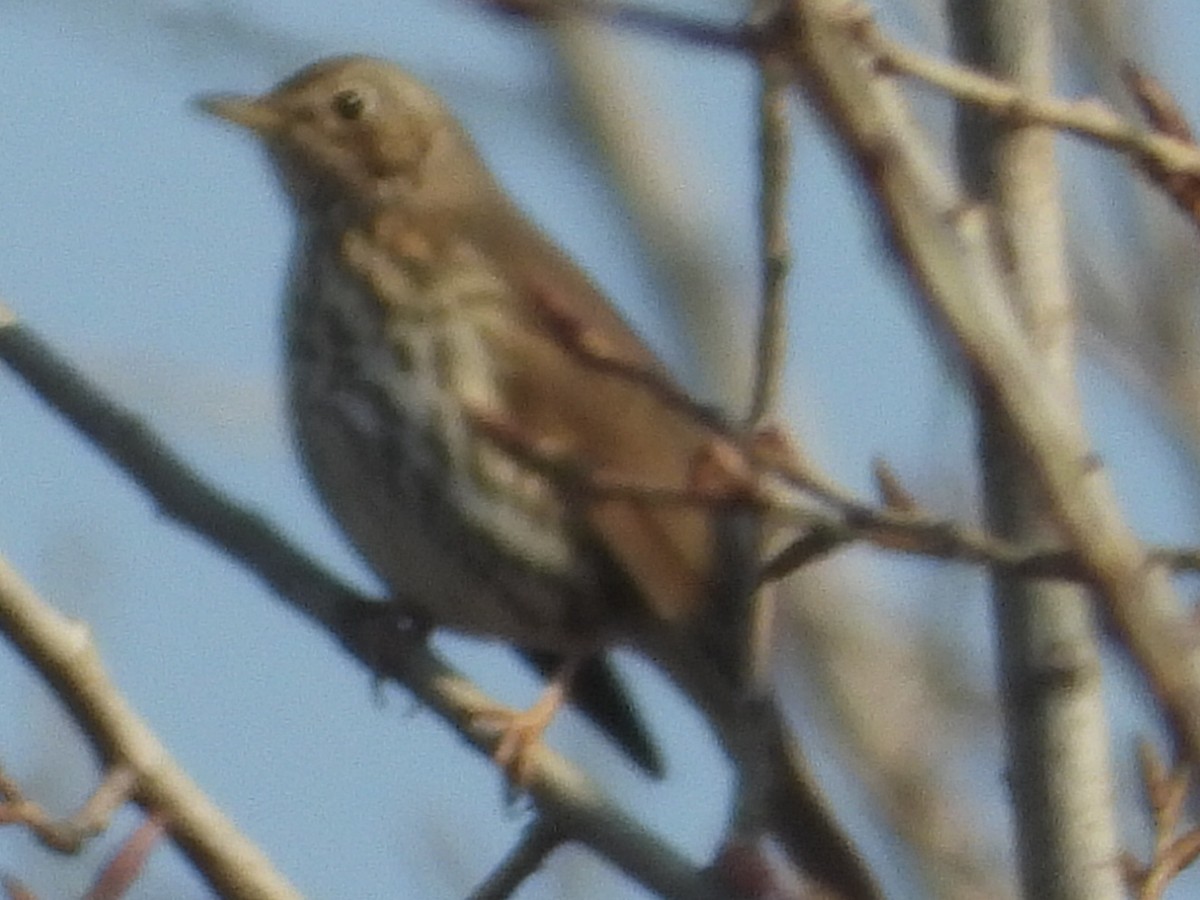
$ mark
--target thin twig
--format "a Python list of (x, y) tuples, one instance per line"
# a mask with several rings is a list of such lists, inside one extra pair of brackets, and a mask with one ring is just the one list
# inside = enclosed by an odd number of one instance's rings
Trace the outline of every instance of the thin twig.
[[(1153, 129), (1159, 133), (1196, 147), (1192, 130), (1182, 110), (1165, 86), (1129, 62), (1122, 67), (1122, 77)], [(1200, 226), (1200, 174), (1174, 172), (1156, 167), (1148, 160), (1146, 167), (1147, 173), (1190, 219), (1195, 225)]]
[[(1090, 576), (1074, 552), (1063, 545), (1023, 546), (961, 523), (926, 513), (911, 498), (907, 507), (872, 506), (839, 489), (828, 487), (812, 492), (833, 510), (825, 513), (804, 502), (790, 502), (735, 465), (721, 468), (724, 477), (681, 485), (649, 482), (581, 465), (573, 454), (539, 446), (508, 419), (478, 408), (470, 414), (473, 426), (524, 464), (584, 498), (633, 500), (652, 505), (708, 507), (726, 505), (756, 509), (802, 531), (801, 536), (764, 565), (761, 576), (764, 581), (778, 580), (842, 546), (866, 542), (884, 550), (984, 566), (1007, 575), (1090, 583)], [(1149, 546), (1149, 559), (1176, 571), (1200, 572), (1200, 547)], [(795, 465), (781, 466), (781, 457), (760, 456), (754, 462), (767, 464), (769, 473), (785, 477), (790, 484), (806, 494), (810, 491), (809, 472)]]
[(153, 815), (145, 820), (120, 846), (102, 870), (94, 883), (82, 900), (120, 900), (142, 872), (146, 862), (165, 831), (165, 822), (161, 816)]
[[(1183, 605), (1166, 569), (1153, 565), (1144, 546), (1123, 515), (1111, 482), (1093, 451), (1085, 425), (1078, 416), (1063, 413), (1006, 299), (1005, 272), (987, 213), (970, 202), (944, 170), (893, 79), (882, 77), (870, 63), (871, 51), (847, 25), (846, 5), (840, 0), (790, 0), (780, 21), (792, 40), (790, 55), (796, 78), (837, 137), (846, 156), (870, 190), (893, 247), (915, 286), (923, 310), (952, 340), (969, 367), (995, 395), (1011, 419), (1064, 540), (1079, 554), (1117, 636), (1137, 661), (1190, 759), (1200, 758), (1200, 649), (1183, 623)], [(1157, 136), (1150, 139), (1121, 123), (1127, 146), (1166, 146), (1200, 166), (1200, 152)]]
[(1200, 148), (1177, 138), (1155, 133), (1125, 119), (1099, 100), (1091, 99), (1076, 101), (1029, 94), (1010, 83), (955, 64), (934, 59), (927, 54), (915, 51), (888, 37), (880, 30), (865, 6), (857, 6), (842, 16), (840, 24), (873, 59), (878, 73), (903, 75), (918, 80), (961, 101), (981, 107), (993, 115), (1018, 123), (1047, 125), (1097, 143), (1130, 157), (1144, 166), (1152, 163), (1166, 171), (1200, 174)]
[(754, 386), (747, 430), (758, 428), (774, 415), (778, 397), (788, 336), (786, 320), (785, 289), (790, 265), (789, 244), (785, 215), (790, 159), (787, 70), (780, 59), (772, 54), (766, 54), (759, 63), (759, 229), (761, 272), (760, 314)]
[(136, 774), (129, 766), (118, 764), (108, 771), (98, 787), (75, 814), (63, 819), (54, 818), (39, 805), (27, 798), (15, 780), (0, 769), (0, 823), (19, 823), (27, 826), (44, 846), (57, 852), (72, 854), (78, 852), (86, 840), (102, 832), (107, 826), (115, 812), (128, 801), (136, 783)]
[[(110, 680), (84, 626), (65, 618), (43, 600), (0, 558), (0, 629), (49, 683), (71, 711), (101, 760), (137, 774), (131, 798), (149, 812), (164, 814), (175, 841), (219, 895), (294, 900), (300, 896), (256, 845), (246, 839), (175, 763), (146, 723), (133, 711)], [(114, 783), (126, 776), (113, 775)]]
[[(901, 74), (925, 83), (957, 99), (987, 109), (991, 114), (1015, 121), (1049, 126), (1104, 145), (1145, 165), (1171, 172), (1200, 174), (1200, 149), (1186, 141), (1138, 127), (1096, 100), (1069, 101), (1051, 97), (1032, 96), (1009, 83), (953, 63), (936, 60), (882, 34), (865, 4), (845, 3), (826, 21), (846, 29), (873, 58), (879, 72)], [(763, 24), (726, 26), (698, 21), (678, 14), (620, 3), (592, 0), (474, 0), (495, 10), (534, 18), (583, 16), (678, 41), (751, 55), (779, 48), (790, 30), (786, 15)]]
[(526, 828), (520, 840), (502, 862), (475, 891), (470, 894), (468, 900), (507, 900), (535, 872), (539, 869), (546, 859), (564, 840), (561, 830), (552, 823), (539, 816)]
[(573, 17), (582, 17), (673, 41), (717, 49), (745, 51), (757, 45), (758, 32), (736, 25), (729, 25), (701, 20), (662, 10), (622, 3), (599, 2), (595, 0), (473, 0), (478, 4), (494, 11), (540, 21)]
[(1154, 844), (1149, 865), (1134, 864), (1131, 874), (1140, 900), (1156, 900), (1161, 897), (1172, 880), (1195, 859), (1200, 849), (1200, 834), (1194, 829), (1188, 829), (1179, 836), (1191, 787), (1190, 769), (1186, 766), (1167, 767), (1150, 741), (1142, 740), (1138, 746), (1138, 759), (1142, 777), (1142, 784), (1150, 811), (1154, 834)]

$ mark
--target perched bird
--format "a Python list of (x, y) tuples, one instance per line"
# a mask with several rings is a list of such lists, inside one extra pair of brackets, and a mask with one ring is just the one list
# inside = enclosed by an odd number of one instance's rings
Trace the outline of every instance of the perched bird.
[[(649, 770), (659, 763), (602, 657), (606, 650), (627, 645), (654, 659), (711, 718), (731, 755), (745, 752), (746, 642), (742, 638), (756, 573), (754, 516), (735, 504), (682, 502), (662, 496), (693, 489), (703, 460), (727, 440), (725, 429), (683, 402), (659, 361), (586, 275), (519, 211), (486, 168), (469, 137), (435, 94), (405, 72), (381, 60), (347, 56), (315, 63), (261, 97), (212, 97), (201, 101), (208, 111), (250, 130), (262, 141), (294, 209), (297, 229), (284, 310), (288, 411), (304, 466), (325, 504), (363, 557), (413, 616), (431, 625), (506, 641), (532, 655), (545, 672), (563, 668), (572, 675), (570, 694)], [(817, 797), (806, 796), (791, 827), (807, 832), (806, 868), (854, 867), (856, 859)], [(773, 762), (787, 770), (791, 753), (777, 715), (766, 720), (778, 746)]]

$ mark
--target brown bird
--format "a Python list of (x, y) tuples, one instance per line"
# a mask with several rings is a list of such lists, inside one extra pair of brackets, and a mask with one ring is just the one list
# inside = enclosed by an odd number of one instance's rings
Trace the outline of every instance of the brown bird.
[(725, 746), (736, 757), (757, 741), (745, 725), (766, 723), (772, 766), (789, 776), (767, 780), (777, 795), (795, 800), (787, 827), (803, 831), (800, 862), (817, 878), (844, 885), (854, 877), (822, 870), (859, 870), (857, 897), (874, 896), (856, 858), (803, 773), (772, 704), (764, 720), (747, 679), (749, 601), (757, 569), (755, 517), (734, 504), (670, 502), (661, 493), (694, 489), (703, 461), (729, 442), (724, 428), (682, 403), (661, 364), (586, 275), (518, 210), (485, 167), (469, 137), (435, 94), (388, 62), (349, 56), (312, 64), (262, 97), (213, 97), (202, 102), (208, 111), (251, 130), (264, 144), (296, 213), (297, 232), (285, 309), (287, 387), (290, 417), (304, 464), (323, 501), (368, 563), (413, 616), (429, 624), (509, 642), (532, 655), (546, 672), (562, 667), (573, 675), (571, 695), (647, 769), (659, 763), (602, 656), (612, 646), (629, 645), (658, 662), (711, 718)]

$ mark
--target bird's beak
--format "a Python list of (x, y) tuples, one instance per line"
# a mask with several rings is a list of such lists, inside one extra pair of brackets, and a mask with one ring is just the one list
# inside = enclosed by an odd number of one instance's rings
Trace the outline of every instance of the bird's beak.
[(261, 137), (269, 137), (282, 129), (284, 118), (280, 111), (264, 98), (239, 95), (211, 95), (198, 98), (195, 102), (198, 108), (207, 113), (249, 130)]

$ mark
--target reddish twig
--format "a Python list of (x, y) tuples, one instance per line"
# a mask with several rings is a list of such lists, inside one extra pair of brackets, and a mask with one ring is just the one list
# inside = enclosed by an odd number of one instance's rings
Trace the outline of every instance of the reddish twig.
[(132, 769), (121, 765), (111, 768), (95, 791), (74, 815), (61, 819), (54, 818), (39, 805), (25, 797), (18, 784), (5, 773), (0, 770), (0, 823), (21, 824), (27, 827), (45, 847), (61, 853), (76, 853), (88, 839), (102, 832), (107, 826), (114, 812), (127, 802), (136, 784), (136, 776)]
[[(1163, 84), (1131, 63), (1126, 61), (1120, 73), (1127, 87), (1137, 101), (1142, 112), (1152, 129), (1158, 133), (1195, 146), (1195, 140), (1189, 123), (1172, 95)], [(1174, 171), (1152, 159), (1145, 159), (1143, 167), (1148, 176), (1200, 227), (1200, 174)]]
[(1187, 799), (1191, 789), (1190, 769), (1186, 766), (1167, 767), (1149, 742), (1144, 741), (1139, 744), (1138, 751), (1143, 786), (1154, 829), (1154, 845), (1149, 863), (1143, 866), (1131, 859), (1127, 861), (1130, 881), (1136, 886), (1138, 900), (1158, 900), (1164, 893), (1172, 880), (1200, 856), (1200, 831), (1194, 828), (1182, 829)]
[(159, 816), (153, 814), (143, 822), (118, 849), (82, 900), (119, 900), (140, 875), (150, 854), (165, 832), (165, 824)]

